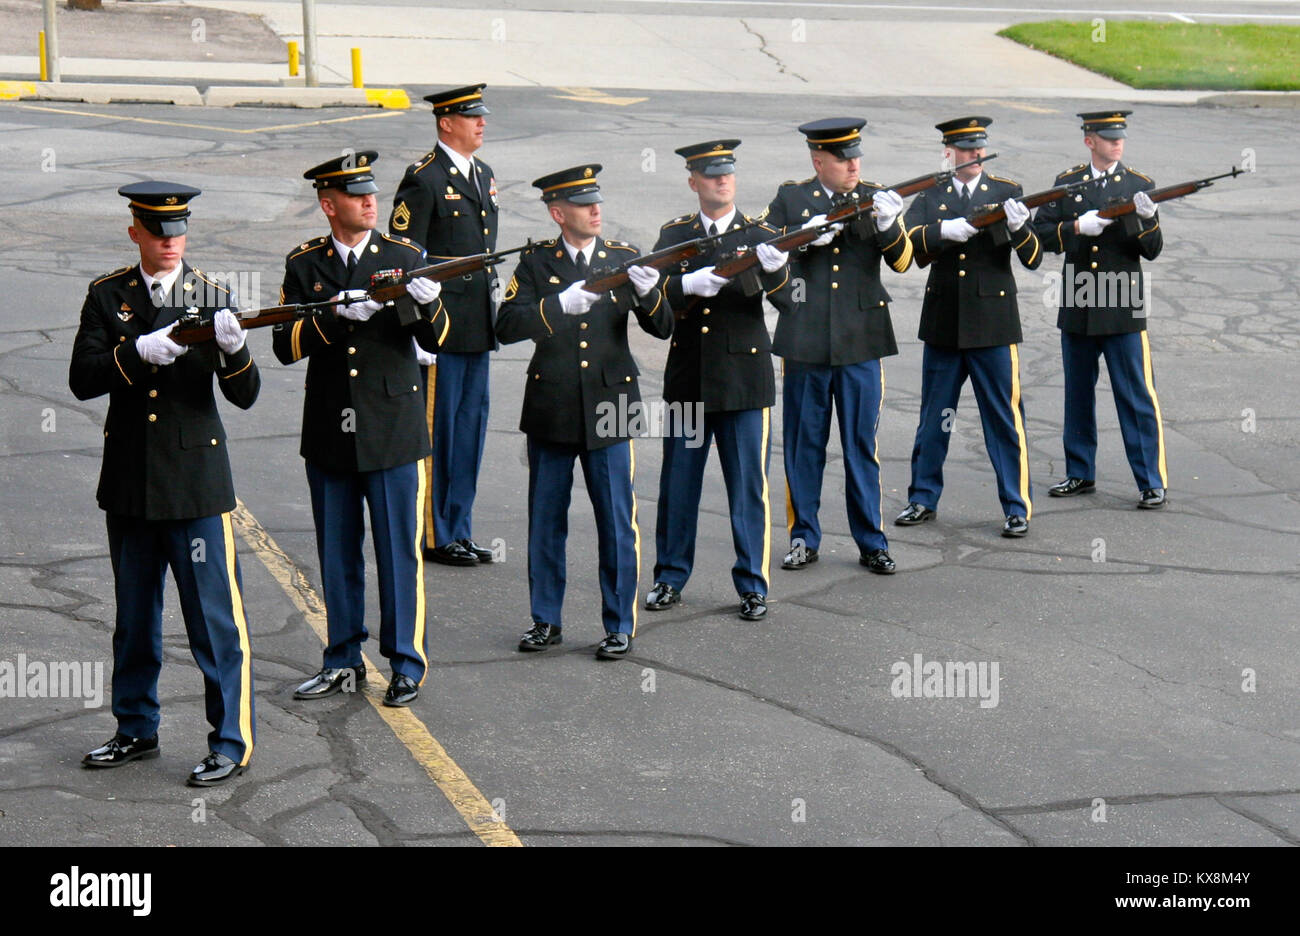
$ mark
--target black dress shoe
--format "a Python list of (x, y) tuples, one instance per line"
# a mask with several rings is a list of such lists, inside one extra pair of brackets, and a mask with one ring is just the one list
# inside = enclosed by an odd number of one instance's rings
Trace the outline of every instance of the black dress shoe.
[(1164, 488), (1155, 488), (1142, 491), (1137, 506), (1143, 509), (1162, 509), (1166, 503), (1166, 494)]
[(293, 699), (306, 700), (325, 698), (341, 692), (350, 680), (354, 683), (363, 682), (366, 678), (366, 669), (363, 663), (354, 667), (334, 668), (323, 668), (312, 678), (298, 686), (293, 695)]
[(1028, 528), (1027, 518), (1017, 515), (1011, 515), (1006, 518), (1001, 535), (1007, 538), (1017, 538), (1027, 536)]
[(1092, 493), (1095, 489), (1095, 481), (1071, 477), (1068, 478), (1049, 488), (1048, 492), (1051, 497), (1067, 497), (1085, 493)]
[(605, 638), (598, 646), (596, 652), (596, 659), (613, 660), (624, 658), (629, 652), (632, 644), (632, 639), (630, 635), (619, 633), (607, 633)]
[(494, 557), (493, 551), (480, 546), (471, 539), (464, 539), (458, 542), (481, 563), (489, 563), (493, 561)]
[(518, 645), (519, 650), (525, 652), (538, 652), (547, 650), (550, 646), (562, 643), (562, 637), (561, 628), (544, 623), (535, 623), (521, 638)]
[(766, 597), (758, 593), (747, 593), (742, 596), (739, 615), (742, 619), (751, 621), (763, 619), (767, 612)]
[(238, 764), (228, 757), (216, 752), (210, 752), (190, 773), (187, 779), (187, 785), (198, 787), (214, 786), (225, 782), (243, 773), (247, 767)]
[(399, 674), (394, 674), (386, 691), (383, 700), (383, 705), (391, 707), (403, 707), (408, 706), (418, 697), (419, 691), (418, 685), (414, 680), (407, 676)]
[(880, 549), (867, 552), (860, 555), (860, 564), (864, 565), (872, 572), (878, 574), (891, 575), (895, 573), (896, 569), (895, 563), (886, 550)]
[(784, 557), (781, 568), (788, 570), (799, 570), (814, 562), (818, 561), (818, 550), (814, 548), (797, 547), (791, 549)]
[(147, 738), (132, 738), (118, 732), (105, 744), (87, 753), (82, 760), (83, 766), (93, 768), (106, 768), (117, 767), (137, 759), (143, 760), (157, 758), (160, 754), (157, 735)]
[(915, 502), (910, 502), (907, 506), (896, 518), (894, 524), (900, 526), (911, 526), (935, 519), (938, 512)]
[(471, 566), (479, 564), (479, 558), (472, 552), (459, 542), (453, 542), (431, 549), (426, 548), (424, 552), (425, 557), (435, 562), (447, 565), (458, 566)]
[(681, 595), (678, 590), (662, 582), (656, 582), (647, 597), (645, 605), (646, 609), (652, 611), (664, 610), (681, 601)]

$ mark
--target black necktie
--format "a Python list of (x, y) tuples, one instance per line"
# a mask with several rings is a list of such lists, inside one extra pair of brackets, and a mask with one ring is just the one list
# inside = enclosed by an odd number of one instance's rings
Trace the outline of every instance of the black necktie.
[(353, 251), (349, 250), (347, 253), (347, 259), (346, 264), (349, 275), (354, 271), (357, 265), (357, 254)]
[(959, 185), (961, 210), (963, 215), (969, 214), (970, 204), (970, 198), (968, 192), (968, 187), (960, 184)]
[(160, 280), (154, 280), (151, 286), (151, 296), (152, 302), (155, 308), (161, 308), (164, 303), (163, 285)]
[(580, 249), (575, 256), (575, 264), (580, 274), (585, 281), (588, 271), (588, 263), (585, 255)]
[(708, 226), (707, 233), (710, 237), (716, 236), (717, 232), (717, 227), (716, 222), (710, 221)]

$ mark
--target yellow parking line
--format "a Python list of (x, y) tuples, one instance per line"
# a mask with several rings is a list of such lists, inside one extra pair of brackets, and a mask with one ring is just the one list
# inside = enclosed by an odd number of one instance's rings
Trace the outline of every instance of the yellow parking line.
[[(473, 832), (488, 846), (523, 847), (518, 837), (496, 814), (494, 808), (418, 718), (407, 708), (394, 708), (381, 705), (384, 691), (374, 679), (363, 684), (366, 698), (445, 796)], [(240, 500), (231, 515), (232, 523), (248, 547), (276, 580), (322, 641), (328, 642), (324, 602), (302, 572), (284, 552)], [(373, 662), (362, 656), (368, 670), (378, 672)]]
[(106, 120), (135, 122), (192, 129), (208, 130), (236, 134), (248, 134), (278, 131), (366, 119), (384, 118), (398, 115), (402, 111), (386, 109), (375, 113), (370, 113), (295, 123), (253, 128), (234, 128), (185, 122), (74, 110), (22, 103), (13, 103), (8, 106), (22, 109), (75, 116), (92, 117)]

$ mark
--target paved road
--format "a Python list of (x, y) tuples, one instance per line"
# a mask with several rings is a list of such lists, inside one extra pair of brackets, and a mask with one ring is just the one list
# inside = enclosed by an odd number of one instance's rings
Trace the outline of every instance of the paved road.
[[(1298, 568), (1300, 405), (1295, 149), (1276, 144), (1293, 125), (1289, 110), (1142, 107), (1133, 120), (1131, 163), (1164, 181), (1224, 170), (1252, 147), (1260, 171), (1165, 209), (1166, 253), (1156, 264), (1152, 341), (1170, 454), (1171, 506), (1161, 514), (1139, 513), (1103, 376), (1098, 495), (1061, 503), (1040, 495), (1061, 474), (1059, 345), (1041, 274), (1020, 274), (1026, 337), (1022, 357), (1037, 511), (1027, 540), (1002, 541), (995, 490), (969, 395), (959, 412), (939, 521), (891, 537), (900, 575), (869, 577), (858, 565), (843, 513), (843, 470), (834, 441), (825, 488), (823, 561), (805, 573), (773, 572), (770, 620), (746, 625), (733, 616), (730, 537), (716, 460), (707, 478), (698, 567), (679, 610), (642, 618), (634, 660), (599, 666), (590, 656), (600, 631), (590, 510), (576, 491), (570, 545), (569, 643), (540, 659), (513, 650), (527, 617), (523, 441), (516, 428), (528, 348), (511, 345), (494, 359), (492, 413), (475, 535), (505, 546), (506, 563), (469, 570), (428, 569), (433, 670), (411, 722), (390, 727), (363, 696), (294, 703), (290, 689), (319, 665), (312, 589), (319, 586), (305, 479), (296, 447), (304, 372), (276, 364), (264, 332), (250, 339), (264, 374), (263, 397), (250, 412), (224, 411), (244, 517), (243, 568), (256, 657), (258, 748), (249, 776), (197, 802), (180, 781), (204, 752), (201, 685), (169, 594), (161, 759), (105, 774), (80, 770), (79, 755), (113, 731), (110, 712), (77, 699), (0, 698), (0, 843), (476, 844), (474, 810), (492, 802), (523, 844), (1295, 844), (1300, 841)], [(76, 403), (66, 388), (67, 358), (87, 280), (131, 260), (118, 184), (157, 175), (200, 185), (189, 256), (209, 269), (257, 272), (270, 301), (287, 248), (325, 229), (300, 170), (347, 145), (377, 147), (384, 193), (430, 144), (428, 114), (2, 105), (0, 281), (10, 302), (0, 334), (0, 484), (6, 492), (0, 543), (0, 660), (111, 662), (112, 590), (101, 514), (93, 504), (105, 400)], [(792, 127), (812, 115), (851, 111), (871, 118), (865, 174), (887, 183), (934, 164), (933, 122), (970, 109), (992, 114), (998, 171), (1038, 188), (1078, 158), (1077, 101), (837, 99), (658, 93), (628, 106), (573, 99), (549, 88), (497, 90), (485, 156), (498, 170), (504, 246), (551, 230), (527, 181), (558, 166), (602, 161), (610, 234), (648, 245), (661, 221), (692, 206), (673, 147), (719, 134), (740, 136), (741, 205), (757, 212), (782, 179), (808, 175), (805, 150)], [(916, 324), (924, 278), (916, 271), (889, 280), (902, 353), (886, 363), (888, 390), (880, 434), (888, 516), (903, 507), (920, 380)], [(922, 659), (999, 665), (998, 701), (894, 698), (891, 666)], [(643, 591), (649, 587), (660, 451), (651, 439), (637, 444)], [(459, 813), (429, 777), (446, 766), (421, 738), (427, 729), (483, 796)], [(664, 346), (636, 336), (648, 398), (660, 388)], [(771, 488), (784, 490), (777, 435)]]

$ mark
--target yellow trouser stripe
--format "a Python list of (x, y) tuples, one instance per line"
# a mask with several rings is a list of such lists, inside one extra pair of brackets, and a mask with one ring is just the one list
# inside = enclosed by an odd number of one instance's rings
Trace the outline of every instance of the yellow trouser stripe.
[(251, 650), (243, 601), (236, 574), (236, 558), (231, 515), (228, 511), (222, 514), (226, 571), (230, 590), (232, 615), (238, 634), (241, 659), (239, 678), (240, 682), (239, 699), (239, 732), (244, 744), (244, 754), (240, 763), (242, 767), (249, 763), (253, 748)]
[[(433, 472), (434, 468), (432, 455), (423, 459), (423, 471), (426, 475), (427, 495), (421, 499), (425, 523), (424, 540), (432, 543), (436, 548), (436, 532), (433, 515)], [(432, 441), (434, 421), (436, 377), (436, 363), (427, 368), (426, 422)]]
[(882, 413), (886, 386), (883, 359), (880, 363), (880, 400), (872, 439), (873, 457), (878, 469), (878, 515), (881, 519), (881, 523), (883, 528), (883, 478), (880, 465), (878, 431), (880, 419)]
[(428, 673), (428, 660), (424, 649), (426, 626), (426, 600), (424, 576), (423, 547), (424, 532), (423, 521), (424, 517), (423, 506), (427, 488), (423, 471), (417, 470), (417, 495), (415, 507), (416, 523), (414, 546), (416, 565), (416, 600), (413, 643), (415, 649), (425, 669), (419, 685), (423, 685)]
[(1010, 404), (1018, 441), (1019, 458), (1018, 462), (1019, 478), (1019, 493), (1026, 506), (1026, 522), (1032, 517), (1032, 504), (1030, 498), (1030, 484), (1026, 435), (1020, 407), (1021, 403), (1021, 392), (1018, 347), (1015, 343), (1009, 346), (1010, 352), (1011, 386), (1011, 397)]
[(1163, 423), (1161, 411), (1154, 385), (1152, 362), (1150, 352), (1148, 334), (1144, 329), (1141, 333), (1143, 360), (1143, 369), (1145, 384), (1155, 411), (1158, 445), (1158, 466), (1162, 487), (1168, 487), (1165, 443), (1163, 431)]
[(762, 469), (763, 533), (763, 548), (761, 568), (761, 574), (765, 582), (770, 583), (771, 531), (771, 515), (768, 470), (770, 423), (771, 407), (764, 407), (762, 417), (762, 433), (760, 453), (760, 462)]
[(303, 324), (303, 320), (298, 320), (293, 325), (291, 331), (291, 355), (294, 362), (302, 358), (301, 343), (301, 332)]
[(628, 442), (630, 459), (630, 478), (632, 485), (631, 497), (632, 501), (631, 518), (631, 524), (634, 536), (634, 546), (636, 558), (636, 574), (634, 578), (634, 585), (632, 606), (633, 622), (633, 638), (636, 633), (638, 618), (637, 609), (639, 601), (639, 574), (641, 559), (641, 545), (639, 527), (637, 521), (637, 504), (634, 486), (636, 465), (635, 460), (635, 450), (633, 442), (630, 438)]

